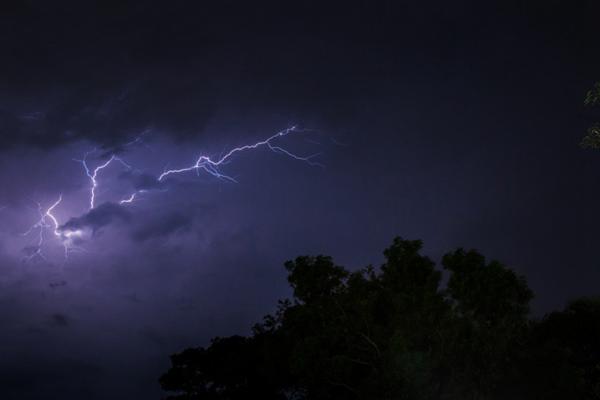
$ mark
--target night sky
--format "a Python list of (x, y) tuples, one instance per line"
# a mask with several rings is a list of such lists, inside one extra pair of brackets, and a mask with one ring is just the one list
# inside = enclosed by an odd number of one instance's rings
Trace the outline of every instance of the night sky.
[[(382, 262), (382, 250), (397, 236), (425, 241), (425, 253), (437, 261), (443, 253), (458, 247), (474, 248), (525, 275), (536, 294), (532, 311), (537, 315), (562, 307), (570, 298), (597, 293), (600, 280), (600, 212), (600, 152), (577, 146), (595, 115), (582, 105), (586, 92), (600, 76), (600, 4), (594, 0), (509, 1), (486, 1), (294, 2), (166, 2), (152, 6), (146, 2), (23, 2), (1, 6), (0, 26), (0, 399), (104, 399), (161, 398), (158, 376), (169, 368), (169, 355), (187, 347), (206, 345), (211, 337), (248, 333), (252, 324), (274, 309), (277, 299), (290, 295), (282, 262), (304, 254), (328, 254), (350, 270)], [(313, 155), (321, 167), (263, 147), (236, 154), (219, 170), (238, 182), (213, 176), (203, 170), (156, 179), (166, 169), (189, 167), (202, 153), (215, 159), (235, 147), (255, 143), (293, 126), (297, 129), (272, 143), (301, 157)], [(39, 247), (38, 203), (44, 212), (63, 195), (53, 212), (63, 233), (78, 232), (72, 238), (56, 237), (47, 217), (43, 245)], [(88, 166), (95, 168), (115, 156), (131, 167), (116, 161), (98, 173), (95, 208), (90, 210), (90, 181), (80, 161), (88, 151)], [(134, 203), (119, 205), (119, 201), (141, 189)], [(63, 243), (73, 246), (65, 261)]]

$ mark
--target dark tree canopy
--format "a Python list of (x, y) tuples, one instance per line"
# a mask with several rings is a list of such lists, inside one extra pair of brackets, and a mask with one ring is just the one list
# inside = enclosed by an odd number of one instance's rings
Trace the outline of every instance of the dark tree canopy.
[(171, 357), (172, 367), (161, 378), (162, 387), (173, 394), (169, 399), (408, 399), (600, 399), (600, 300), (583, 298), (570, 304), (565, 311), (552, 313), (540, 321), (529, 319), (529, 303), (533, 295), (524, 278), (497, 261), (488, 262), (479, 252), (460, 249), (443, 256), (442, 265), (448, 276), (447, 285), (441, 286), (442, 274), (433, 261), (421, 254), (422, 242), (396, 238), (385, 252), (385, 263), (378, 268), (370, 267), (351, 272), (335, 264), (329, 256), (299, 257), (285, 265), (293, 292), (293, 299), (280, 301), (277, 311), (255, 326), (251, 337), (215, 338), (207, 348), (188, 349)]

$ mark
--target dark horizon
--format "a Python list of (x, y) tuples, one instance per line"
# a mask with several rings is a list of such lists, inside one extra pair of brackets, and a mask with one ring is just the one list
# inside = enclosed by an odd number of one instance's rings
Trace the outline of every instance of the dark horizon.
[[(161, 6), (139, 2), (25, 2), (4, 6), (0, 18), (0, 41), (4, 56), (0, 68), (0, 313), (0, 398), (37, 399), (43, 394), (57, 399), (161, 398), (158, 379), (169, 365), (168, 355), (191, 346), (205, 346), (212, 337), (248, 333), (253, 323), (272, 311), (277, 300), (290, 295), (283, 263), (300, 255), (328, 255), (350, 270), (383, 263), (382, 250), (397, 236), (424, 240), (424, 253), (438, 263), (443, 254), (458, 247), (473, 248), (524, 275), (533, 291), (532, 313), (535, 317), (564, 307), (569, 300), (598, 293), (600, 266), (596, 251), (599, 238), (600, 151), (578, 146), (597, 114), (582, 102), (600, 76), (598, 1), (552, 1), (432, 2), (368, 2), (273, 4), (168, 2)], [(217, 159), (236, 147), (256, 143), (294, 126), (293, 133), (276, 139), (274, 150), (266, 146), (238, 154), (219, 167), (221, 179), (205, 169), (158, 180), (164, 170), (190, 167), (202, 153)], [(87, 159), (92, 170), (115, 156), (118, 160), (99, 175), (96, 204), (90, 211), (90, 180), (80, 160), (94, 149)], [(57, 236), (48, 216), (43, 227), (35, 226), (40, 214), (63, 196), (53, 212), (61, 228)], [(62, 243), (74, 246), (65, 262)], [(38, 229), (46, 234), (43, 247), (38, 246)], [(135, 192), (135, 202), (118, 204)]]

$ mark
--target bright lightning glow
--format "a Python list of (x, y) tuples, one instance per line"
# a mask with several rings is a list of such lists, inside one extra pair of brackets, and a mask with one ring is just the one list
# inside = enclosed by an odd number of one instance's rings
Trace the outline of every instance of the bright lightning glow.
[(42, 246), (44, 242), (44, 229), (50, 227), (46, 223), (46, 212), (42, 211), (42, 207), (40, 203), (38, 203), (38, 211), (40, 218), (30, 229), (23, 234), (23, 236), (28, 236), (34, 229), (39, 229), (38, 240), (36, 247), (34, 252), (24, 258), (28, 261), (38, 256), (43, 259), (46, 260), (46, 259), (42, 252)]
[(137, 192), (135, 192), (132, 194), (127, 198), (119, 201), (119, 204), (123, 205), (124, 204), (128, 204), (132, 203), (135, 199), (137, 194)]
[(304, 157), (296, 155), (278, 146), (274, 146), (271, 142), (279, 138), (294, 132), (298, 131), (297, 127), (293, 126), (291, 128), (281, 131), (266, 139), (250, 145), (246, 145), (232, 149), (223, 156), (215, 160), (205, 155), (201, 155), (193, 165), (184, 168), (167, 170), (160, 174), (158, 178), (159, 182), (170, 175), (202, 170), (218, 178), (225, 179), (233, 182), (237, 181), (233, 178), (223, 174), (217, 168), (224, 164), (236, 153), (259, 148), (265, 146), (274, 152), (286, 155), (297, 160), (306, 162), (312, 166), (323, 166), (321, 164), (310, 160), (319, 155), (319, 153)]
[(44, 215), (46, 217), (50, 218), (53, 223), (54, 227), (54, 232), (55, 236), (59, 236), (60, 237), (61, 235), (58, 230), (59, 228), (59, 224), (56, 218), (52, 213), (52, 212), (62, 201), (62, 192), (59, 196), (58, 200), (47, 209)]
[(64, 249), (64, 256), (66, 261), (70, 252), (80, 249), (72, 245), (72, 238), (81, 236), (82, 232), (78, 230), (61, 232), (58, 220), (53, 213), (54, 209), (62, 202), (62, 194), (60, 194), (57, 200), (49, 207), (44, 212), (40, 203), (38, 203), (38, 211), (41, 218), (26, 232), (22, 235), (29, 235), (34, 229), (39, 229), (37, 244), (33, 253), (26, 257), (27, 262), (37, 256), (46, 261), (47, 260), (43, 253), (44, 237), (44, 231), (47, 229), (51, 229), (55, 237), (57, 237), (61, 242)]
[(147, 190), (142, 190), (139, 190), (131, 194), (128, 198), (120, 200), (119, 203), (120, 205), (129, 204), (133, 203), (134, 201), (138, 196), (138, 194), (141, 194), (147, 192)]
[[(237, 182), (234, 178), (221, 172), (219, 168), (230, 162), (233, 156), (238, 153), (264, 147), (271, 151), (308, 164), (312, 166), (324, 166), (312, 160), (320, 154), (305, 156), (300, 156), (274, 143), (279, 139), (299, 130), (295, 125), (269, 137), (264, 140), (255, 143), (234, 148), (218, 158), (214, 159), (206, 155), (200, 155), (194, 164), (182, 168), (165, 170), (157, 177), (157, 181), (161, 182), (171, 175), (181, 174), (194, 171), (199, 174), (201, 170), (217, 178), (227, 180), (231, 182)], [(38, 212), (41, 218), (23, 235), (27, 235), (39, 228), (39, 235), (35, 251), (25, 258), (29, 260), (37, 256), (46, 260), (42, 250), (45, 241), (44, 230), (51, 229), (54, 235), (61, 243), (63, 247), (66, 261), (70, 252), (83, 249), (73, 246), (73, 240), (83, 236), (83, 232), (79, 230), (67, 230), (62, 228), (53, 212), (60, 204), (63, 198), (61, 193), (56, 201), (44, 211), (38, 202)], [(81, 160), (74, 160), (81, 163), (90, 182), (89, 201), (89, 211), (95, 208), (99, 185), (99, 174), (114, 162), (118, 162), (127, 169), (133, 168), (114, 153), (105, 161), (92, 169), (88, 163), (88, 158), (96, 149), (86, 153)], [(121, 206), (129, 205), (138, 199), (139, 195), (148, 191), (148, 189), (140, 189), (118, 202)], [(124, 145), (131, 146), (141, 141), (141, 136)], [(166, 191), (161, 189), (156, 191)]]
[[(248, 145), (237, 147), (232, 149), (224, 155), (214, 160), (205, 155), (200, 155), (194, 164), (190, 166), (177, 169), (166, 170), (158, 176), (157, 180), (161, 182), (166, 178), (171, 175), (186, 173), (194, 171), (198, 174), (202, 170), (215, 177), (235, 183), (238, 182), (232, 177), (222, 173), (219, 169), (220, 166), (227, 164), (236, 153), (256, 149), (260, 147), (266, 147), (276, 153), (284, 155), (299, 161), (305, 162), (312, 166), (324, 166), (320, 163), (311, 160), (319, 155), (319, 153), (308, 156), (299, 156), (279, 146), (273, 145), (272, 142), (293, 132), (302, 132), (295, 125), (271, 136), (264, 140)], [(136, 196), (148, 190), (138, 190), (118, 203), (124, 205), (133, 203), (138, 196)]]
[(91, 153), (95, 152), (95, 149), (85, 154), (82, 160), (75, 160), (80, 162), (83, 166), (85, 170), (86, 174), (89, 178), (91, 182), (90, 197), (90, 210), (94, 208), (95, 206), (96, 189), (98, 186), (97, 176), (99, 172), (110, 165), (114, 161), (118, 161), (127, 168), (130, 169), (132, 168), (120, 158), (114, 155), (111, 156), (107, 161), (93, 169), (93, 172), (88, 166), (87, 162), (87, 158)]

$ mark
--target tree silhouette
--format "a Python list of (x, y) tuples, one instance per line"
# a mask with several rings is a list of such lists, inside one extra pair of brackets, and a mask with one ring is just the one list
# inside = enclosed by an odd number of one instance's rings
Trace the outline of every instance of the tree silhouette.
[(600, 399), (600, 298), (581, 298), (570, 303), (564, 311), (551, 313), (535, 326), (532, 332), (530, 357), (533, 362), (529, 370), (533, 372), (536, 383), (535, 387), (543, 390), (544, 398), (551, 399), (567, 398), (580, 399)]
[(369, 267), (351, 273), (326, 256), (300, 257), (285, 264), (293, 294), (292, 299), (280, 301), (276, 312), (255, 326), (250, 337), (215, 338), (207, 348), (188, 349), (171, 357), (172, 367), (160, 379), (163, 389), (172, 393), (170, 399), (463, 399), (515, 399), (548, 398), (599, 399), (600, 368), (600, 300), (584, 299), (571, 303), (565, 311), (552, 313), (540, 321), (529, 320), (529, 303), (534, 295), (523, 278), (497, 261), (487, 262), (479, 252), (459, 249), (444, 256), (441, 264), (448, 275), (447, 286), (441, 287), (442, 273), (430, 259), (420, 254), (422, 242), (396, 238), (385, 252), (385, 262), (379, 268)]

